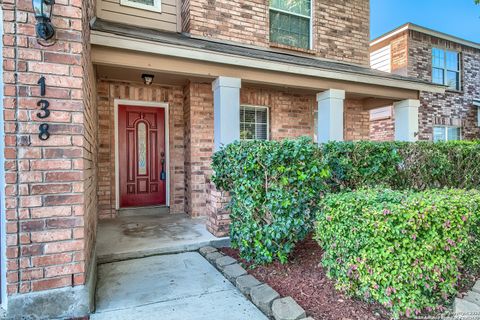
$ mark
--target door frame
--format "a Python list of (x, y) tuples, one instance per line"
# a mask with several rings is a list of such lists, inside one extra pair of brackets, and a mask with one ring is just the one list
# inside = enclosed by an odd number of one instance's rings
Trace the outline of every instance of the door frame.
[(165, 111), (164, 123), (165, 121), (165, 132), (164, 137), (165, 141), (166, 169), (166, 207), (170, 207), (170, 159), (169, 136), (169, 107), (168, 103), (154, 102), (149, 102), (137, 100), (114, 99), (114, 115), (115, 155), (115, 209), (117, 210), (121, 209), (120, 204), (120, 193), (119, 160), (119, 154), (118, 141), (119, 131), (118, 120), (119, 106), (122, 105), (142, 107), (153, 108), (163, 108)]

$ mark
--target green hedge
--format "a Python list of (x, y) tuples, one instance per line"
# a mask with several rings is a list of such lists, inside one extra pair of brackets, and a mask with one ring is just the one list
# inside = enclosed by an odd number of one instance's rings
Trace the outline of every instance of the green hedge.
[(311, 231), (315, 217), (313, 213), (322, 194), (327, 188), (326, 180), (330, 174), (318, 147), (309, 138), (300, 140), (237, 142), (229, 145), (213, 155), (214, 182), (218, 188), (232, 192), (230, 208), (232, 247), (239, 248), (240, 254), (244, 259), (258, 263), (268, 263), (276, 259), (285, 262), (296, 242), (302, 240)]
[(407, 191), (392, 191), (388, 189), (363, 189), (356, 192), (349, 192), (327, 195), (322, 202), (317, 218), (315, 237), (325, 252), (322, 262), (330, 277), (335, 278), (339, 287), (353, 295), (367, 299), (378, 301), (393, 311), (395, 317), (404, 314), (408, 316), (426, 310), (432, 310), (441, 305), (449, 298), (456, 294), (456, 286), (461, 267), (466, 263), (476, 263), (472, 261), (461, 261), (475, 252), (475, 239), (468, 237), (476, 232), (473, 227), (479, 218), (480, 195), (479, 191), (441, 190), (417, 192)]
[[(394, 142), (331, 142), (318, 147), (309, 139), (303, 138), (296, 140), (236, 142), (225, 147), (213, 155), (214, 182), (219, 189), (232, 192), (231, 213), (231, 235), (232, 245), (240, 249), (241, 256), (247, 260), (259, 263), (267, 263), (276, 259), (285, 262), (289, 253), (297, 241), (303, 239), (313, 225), (312, 211), (319, 203), (323, 194), (367, 187), (383, 186), (396, 190), (410, 189), (419, 190), (444, 187), (470, 189), (478, 188), (480, 184), (480, 142), (452, 142), (442, 143), (420, 142), (416, 143)], [(470, 257), (471, 264), (477, 263), (480, 258)]]
[(387, 186), (393, 189), (409, 189), (424, 190), (430, 188), (441, 188), (446, 187), (451, 188), (474, 189), (480, 187), (480, 142), (453, 141), (444, 143), (420, 142), (415, 143), (397, 142), (333, 142), (322, 145), (322, 153), (332, 172), (332, 179), (331, 184), (334, 190), (351, 189), (366, 187), (374, 187), (380, 185)]

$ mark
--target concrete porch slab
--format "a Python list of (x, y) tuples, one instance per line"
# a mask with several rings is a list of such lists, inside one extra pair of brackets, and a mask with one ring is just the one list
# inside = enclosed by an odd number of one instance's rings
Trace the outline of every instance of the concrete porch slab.
[(177, 254), (155, 256), (100, 265), (98, 275), (96, 313), (91, 315), (91, 320), (118, 319), (128, 319), (141, 320), (151, 319), (180, 320), (190, 319), (203, 320), (219, 319), (240, 320), (248, 319), (255, 320), (267, 320), (267, 318), (209, 263), (196, 251)]
[(144, 257), (161, 254), (174, 253), (198, 250), (201, 247), (209, 245), (219, 247), (228, 245), (230, 239), (226, 238), (218, 238), (209, 233), (205, 226), (206, 218), (200, 218), (191, 219), (186, 214), (161, 214), (157, 215), (147, 214), (143, 214), (139, 209), (139, 215), (133, 215), (131, 214), (110, 220), (104, 220), (99, 222), (97, 237), (97, 260), (99, 264), (116, 261)]

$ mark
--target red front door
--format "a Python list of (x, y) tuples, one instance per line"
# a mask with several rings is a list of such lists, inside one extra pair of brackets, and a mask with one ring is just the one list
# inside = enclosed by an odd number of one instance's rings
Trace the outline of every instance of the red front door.
[(118, 112), (118, 135), (120, 187), (120, 207), (166, 205), (166, 169), (165, 130), (165, 110), (161, 108), (140, 107), (134, 106), (120, 105)]

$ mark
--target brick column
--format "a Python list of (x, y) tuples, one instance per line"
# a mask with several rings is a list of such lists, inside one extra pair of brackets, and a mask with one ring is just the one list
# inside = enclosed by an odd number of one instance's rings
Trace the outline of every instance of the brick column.
[[(89, 292), (91, 288), (86, 286), (90, 266), (95, 265), (90, 258), (94, 240), (96, 219), (96, 111), (92, 86), (94, 76), (89, 55), (89, 29), (88, 22), (94, 11), (93, 1), (65, 0), (56, 2), (53, 12), (53, 24), (56, 29), (56, 42), (51, 46), (43, 46), (37, 43), (35, 32), (35, 20), (32, 10), (32, 2), (28, 0), (4, 0), (2, 4), (4, 31), (3, 44), (5, 95), (3, 103), (5, 138), (5, 176), (6, 182), (5, 197), (7, 228), (7, 265), (8, 312), (10, 317), (31, 316), (43, 318), (84, 316), (89, 310)], [(50, 115), (42, 119), (38, 103), (40, 99), (48, 100)], [(42, 122), (49, 125), (50, 139), (44, 140), (39, 139), (39, 126)], [(45, 77), (46, 91), (42, 97), (38, 83), (41, 76)]]
[(395, 124), (395, 141), (407, 141), (412, 142), (418, 140), (419, 124), (419, 113), (420, 101), (412, 99), (407, 99), (394, 104)]
[(318, 143), (322, 143), (330, 141), (344, 141), (344, 107), (345, 91), (341, 90), (331, 89), (317, 94), (318, 108), (318, 127), (317, 131)]
[(231, 199), (229, 193), (217, 190), (213, 182), (208, 181), (207, 198), (207, 213), (208, 217), (207, 224), (207, 230), (211, 233), (217, 237), (222, 237), (229, 236), (229, 232), (230, 218), (229, 212), (226, 208)]

